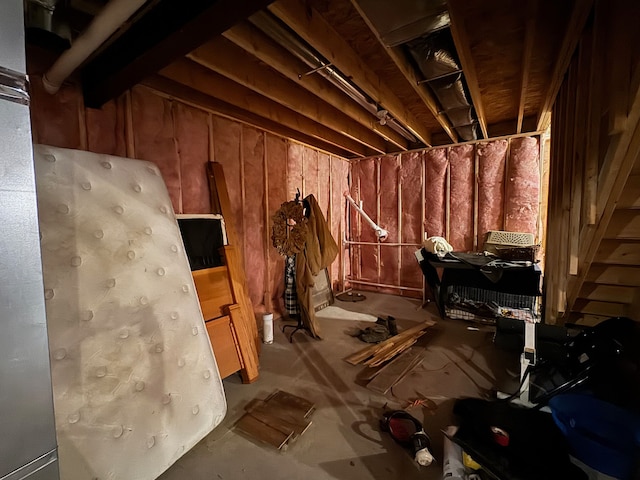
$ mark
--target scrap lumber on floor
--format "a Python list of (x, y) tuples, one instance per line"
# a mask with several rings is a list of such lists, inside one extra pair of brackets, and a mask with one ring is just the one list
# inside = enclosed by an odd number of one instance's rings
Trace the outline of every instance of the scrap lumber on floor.
[(427, 329), (436, 324), (434, 321), (427, 320), (396, 335), (379, 343), (367, 347), (343, 359), (354, 366), (364, 362), (367, 366), (374, 367), (379, 366), (393, 358), (404, 351), (415, 343), (419, 337), (423, 335)]
[(366, 385), (368, 389), (384, 395), (397, 383), (421, 363), (423, 359), (423, 350), (414, 347), (398, 356), (396, 360), (386, 365), (378, 371), (376, 376)]
[(248, 412), (237, 422), (236, 427), (241, 431), (257, 440), (274, 446), (279, 449), (286, 449), (290, 441), (305, 433), (312, 422), (308, 418), (315, 409), (315, 405), (304, 398), (279, 390), (265, 400), (255, 399), (244, 408)]

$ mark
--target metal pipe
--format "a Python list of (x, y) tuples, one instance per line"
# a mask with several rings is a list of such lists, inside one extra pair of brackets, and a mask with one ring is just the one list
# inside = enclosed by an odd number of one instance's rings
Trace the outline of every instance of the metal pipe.
[[(353, 100), (373, 115), (377, 115), (378, 105), (368, 99), (366, 95), (356, 87), (329, 63), (318, 57), (318, 55), (305, 45), (293, 34), (284, 28), (268, 13), (261, 11), (251, 16), (249, 20), (252, 24), (287, 50), (296, 57), (331, 82)], [(392, 118), (387, 121), (387, 125), (411, 142), (417, 142), (417, 137), (396, 120)]]
[(388, 235), (388, 231), (378, 226), (355, 201), (349, 194), (348, 192), (344, 192), (344, 196), (349, 202), (364, 219), (374, 230), (377, 236), (379, 241), (384, 241)]
[(42, 79), (45, 90), (51, 94), (55, 94), (69, 75), (79, 66), (95, 51), (125, 22), (144, 4), (147, 0), (111, 0), (92, 21), (86, 30), (77, 38), (69, 49), (62, 53), (50, 69), (43, 75)]
[(422, 292), (424, 289), (413, 287), (407, 287), (395, 285), (386, 284), (371, 282), (362, 281), (356, 280), (349, 278), (345, 280), (351, 283), (370, 286), (379, 287), (393, 288), (401, 290), (414, 291)]

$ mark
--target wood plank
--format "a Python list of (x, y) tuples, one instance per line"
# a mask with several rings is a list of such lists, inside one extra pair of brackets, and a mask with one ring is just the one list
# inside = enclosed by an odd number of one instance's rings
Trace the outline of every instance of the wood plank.
[(597, 250), (594, 262), (602, 264), (632, 265), (640, 265), (640, 242), (613, 240), (603, 240)]
[(367, 389), (384, 395), (409, 372), (423, 361), (423, 349), (413, 348), (400, 355), (390, 368), (385, 369), (385, 371), (378, 375), (371, 381), (367, 385)]
[(259, 373), (259, 363), (257, 350), (253, 332), (247, 324), (245, 317), (242, 312), (242, 308), (237, 303), (228, 307), (228, 315), (230, 316), (233, 329), (239, 348), (240, 356), (242, 363), (241, 375), (244, 383), (252, 383), (258, 379)]
[(457, 143), (459, 139), (453, 127), (448, 118), (440, 109), (437, 100), (429, 88), (423, 83), (419, 79), (415, 69), (408, 60), (406, 55), (401, 47), (388, 47), (382, 39), (377, 28), (375, 28), (363, 9), (360, 6), (357, 0), (351, 0), (351, 4), (360, 15), (386, 52), (402, 74), (412, 87), (416, 93), (431, 112), (453, 143)]
[(534, 39), (536, 31), (536, 27), (538, 0), (527, 0), (526, 15), (525, 38), (522, 57), (522, 72), (516, 130), (517, 135), (521, 133), (525, 111), (525, 106), (527, 95), (532, 55), (533, 53)]
[(448, 7), (451, 23), (450, 28), (456, 49), (464, 74), (465, 79), (469, 90), (482, 132), (484, 139), (489, 138), (487, 126), (486, 117), (482, 100), (482, 93), (479, 86), (479, 82), (471, 49), (472, 44), (466, 33), (465, 16), (460, 13), (464, 7), (464, 2), (461, 0), (449, 0)]
[(616, 266), (593, 264), (585, 278), (586, 282), (592, 282), (601, 284), (635, 286), (640, 288), (640, 267), (622, 266)]
[(551, 111), (557, 95), (559, 91), (574, 52), (583, 32), (586, 23), (593, 6), (593, 0), (582, 0), (575, 2), (569, 20), (562, 43), (557, 55), (552, 74), (547, 90), (544, 96), (541, 109), (538, 115), (537, 130), (542, 131), (547, 129), (551, 121)]
[(291, 438), (293, 434), (287, 435), (265, 424), (250, 414), (245, 414), (236, 424), (236, 428), (256, 439), (265, 443), (272, 445), (280, 450), (287, 442)]
[(357, 84), (363, 91), (387, 110), (395, 119), (406, 127), (425, 145), (431, 145), (430, 132), (421, 122), (420, 123), (395, 94), (358, 55), (353, 49), (326, 21), (318, 12), (298, 0), (279, 0), (269, 6), (269, 10), (277, 16), (323, 56)]
[(290, 440), (294, 440), (299, 435), (296, 431), (293, 424), (285, 420), (275, 416), (259, 407), (257, 408), (253, 408), (249, 410), (249, 414), (261, 422), (288, 436), (291, 436)]
[(273, 0), (218, 0), (214, 2), (207, 0), (164, 0), (156, 3), (145, 14), (87, 63), (83, 70), (83, 86), (87, 107), (98, 108), (107, 101), (118, 96), (148, 76), (155, 73), (176, 59), (182, 57), (207, 40), (223, 32), (236, 23), (268, 5)]
[(613, 214), (606, 231), (604, 237), (609, 239), (613, 238), (620, 239), (633, 239), (640, 240), (640, 211), (636, 210), (616, 210)]
[(341, 111), (323, 101), (297, 84), (292, 82), (268, 66), (262, 63), (252, 55), (225, 38), (219, 37), (188, 54), (187, 57), (195, 62), (232, 80), (282, 105), (330, 128), (335, 131), (367, 146), (378, 153), (386, 153), (387, 147), (385, 140), (367, 128), (351, 119)]
[(413, 335), (427, 329), (436, 324), (433, 320), (428, 320), (419, 324), (409, 328), (390, 338), (382, 342), (368, 346), (348, 356), (344, 360), (353, 365), (357, 365), (384, 349), (402, 342)]
[(196, 289), (205, 321), (219, 317), (224, 315), (225, 307), (234, 303), (234, 301), (230, 287), (230, 283), (227, 266), (218, 267), (198, 270), (192, 272)]
[(640, 175), (630, 175), (617, 204), (617, 208), (622, 209), (640, 209)]
[(305, 433), (311, 425), (312, 421), (304, 417), (299, 410), (289, 408), (288, 406), (275, 402), (269, 402), (256, 399), (251, 402), (245, 409), (252, 414), (257, 411), (264, 413), (282, 420), (292, 427), (295, 435), (301, 435)]
[(578, 298), (584, 299), (607, 302), (623, 303), (630, 304), (633, 300), (635, 291), (635, 287), (629, 287), (605, 285), (600, 285), (596, 283), (584, 283)]
[(221, 378), (225, 378), (234, 373), (242, 369), (243, 366), (241, 362), (236, 339), (234, 334), (229, 316), (224, 316), (219, 318), (206, 322), (206, 329), (210, 339)]
[[(270, 66), (280, 73), (358, 122), (393, 144), (401, 150), (406, 151), (408, 147), (408, 141), (401, 135), (389, 127), (380, 125), (377, 117), (363, 109), (319, 75), (307, 75), (300, 78), (299, 76), (310, 68), (305, 63), (296, 60), (289, 55), (269, 37), (248, 23), (244, 22), (226, 31), (223, 36)], [(263, 13), (258, 13), (251, 18), (255, 18)]]
[[(327, 142), (317, 137), (312, 136), (304, 132), (304, 128), (295, 128), (287, 126), (286, 119), (283, 124), (271, 118), (264, 117), (251, 111), (239, 107), (172, 80), (156, 75), (146, 79), (142, 84), (151, 89), (159, 95), (172, 100), (177, 100), (188, 105), (247, 124), (285, 138), (289, 138), (339, 156), (344, 157), (352, 156), (352, 153), (340, 147)], [(294, 112), (291, 112), (291, 123), (296, 125)], [(274, 111), (268, 111), (268, 114), (275, 115)]]
[(625, 316), (625, 304), (621, 303), (614, 303), (597, 301), (587, 300), (579, 298), (575, 303), (572, 310), (577, 312), (598, 315), (602, 315), (612, 317), (621, 316)]
[(280, 390), (278, 390), (271, 395), (265, 400), (269, 405), (278, 404), (286, 408), (290, 408), (301, 412), (302, 417), (307, 417), (315, 411), (315, 404), (306, 399), (290, 393)]

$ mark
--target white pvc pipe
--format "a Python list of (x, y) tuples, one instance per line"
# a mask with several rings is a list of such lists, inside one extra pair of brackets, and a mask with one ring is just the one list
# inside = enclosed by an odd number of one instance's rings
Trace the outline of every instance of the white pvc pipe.
[(388, 235), (388, 231), (378, 226), (364, 211), (355, 201), (350, 195), (348, 191), (345, 191), (344, 194), (345, 197), (370, 226), (374, 229), (379, 241), (384, 241)]
[(74, 41), (72, 46), (61, 55), (43, 77), (43, 84), (46, 91), (51, 94), (55, 94), (69, 75), (79, 66), (96, 50), (123, 24), (144, 4), (147, 0), (111, 0), (91, 22), (87, 29)]

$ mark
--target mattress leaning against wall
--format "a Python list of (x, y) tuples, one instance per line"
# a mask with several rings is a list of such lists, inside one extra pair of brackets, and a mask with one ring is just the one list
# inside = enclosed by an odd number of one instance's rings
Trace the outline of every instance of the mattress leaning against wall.
[(167, 190), (157, 167), (153, 163), (39, 145), (35, 147), (36, 178), (41, 234), (46, 306), (51, 356), (56, 428), (59, 446), (61, 478), (72, 480), (89, 478), (138, 480), (154, 479), (221, 422), (227, 410), (224, 392), (198, 302), (191, 273)]

